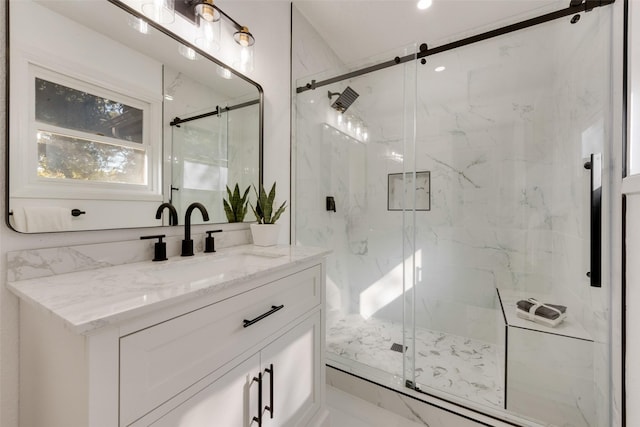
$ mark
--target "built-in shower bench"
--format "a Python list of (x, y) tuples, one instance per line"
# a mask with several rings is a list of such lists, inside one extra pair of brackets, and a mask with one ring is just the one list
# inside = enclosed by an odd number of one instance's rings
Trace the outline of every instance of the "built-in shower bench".
[(516, 311), (516, 305), (517, 301), (530, 298), (534, 298), (543, 303), (560, 304), (565, 305), (555, 297), (545, 294), (527, 292), (508, 289), (498, 289), (498, 293), (502, 307), (506, 325), (510, 327), (518, 328), (545, 333), (553, 334), (582, 340), (593, 341), (591, 335), (577, 319), (572, 310), (574, 307), (568, 305), (567, 314), (567, 318), (561, 323), (555, 327), (547, 326), (518, 317)]
[[(600, 393), (594, 387), (594, 358), (599, 354), (596, 340), (577, 319), (571, 305), (548, 295), (499, 288), (497, 291), (504, 318), (505, 332), (505, 405), (507, 409), (538, 419), (543, 412), (547, 420), (556, 423), (571, 421), (568, 425), (598, 425), (595, 412), (596, 402)], [(560, 304), (567, 305), (567, 318), (555, 328), (543, 325), (518, 317), (516, 313), (516, 301), (532, 297), (544, 303)]]

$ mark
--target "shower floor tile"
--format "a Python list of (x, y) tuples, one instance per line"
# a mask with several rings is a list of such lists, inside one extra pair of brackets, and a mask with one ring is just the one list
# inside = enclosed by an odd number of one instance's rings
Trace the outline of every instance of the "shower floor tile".
[[(500, 408), (504, 408), (504, 381), (502, 371), (505, 362), (499, 360), (500, 351), (496, 345), (472, 339), (425, 329), (416, 329), (416, 381), (418, 385), (434, 388), (475, 402)], [(337, 319), (329, 324), (326, 342), (328, 353), (352, 360), (397, 376), (402, 377), (403, 358), (402, 353), (390, 349), (394, 343), (402, 343), (402, 324), (371, 318), (366, 320), (356, 314)]]

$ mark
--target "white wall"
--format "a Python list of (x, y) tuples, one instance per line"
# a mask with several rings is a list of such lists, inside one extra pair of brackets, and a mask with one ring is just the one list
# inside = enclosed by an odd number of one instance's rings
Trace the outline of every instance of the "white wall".
[[(235, 19), (248, 25), (256, 38), (255, 69), (249, 76), (262, 85), (265, 93), (265, 183), (277, 180), (279, 189), (278, 199), (289, 199), (289, 86), (290, 4), (283, 1), (241, 1), (224, 4), (220, 1), (220, 6)], [(18, 417), (17, 407), (18, 385), (18, 302), (16, 297), (7, 290), (5, 286), (0, 286), (0, 424), (4, 427), (17, 427)], [(10, 230), (3, 222), (0, 226), (0, 281), (6, 282), (6, 252), (21, 249), (39, 248), (131, 240), (137, 240), (141, 235), (161, 233), (173, 236), (182, 234), (182, 228), (131, 229), (104, 231), (25, 235)], [(0, 164), (4, 164), (6, 153), (6, 131), (5, 127), (6, 107), (5, 91), (0, 89)], [(4, 88), (6, 77), (5, 63), (6, 49), (5, 31), (0, 31), (0, 86)], [(0, 7), (0, 22), (5, 22), (6, 2), (1, 2)], [(6, 183), (3, 173), (0, 179), (0, 193), (5, 194)], [(4, 196), (0, 200), (0, 211), (3, 218), (6, 208)], [(284, 226), (281, 241), (288, 241), (288, 228)], [(205, 226), (194, 228), (194, 233), (202, 233)], [(280, 221), (284, 224), (288, 223), (289, 216), (289, 212)]]
[(629, 79), (630, 111), (628, 115), (630, 123), (630, 131), (628, 138), (632, 153), (630, 160), (631, 166), (629, 173), (634, 174), (626, 178), (623, 183), (623, 192), (627, 197), (626, 227), (627, 231), (625, 238), (626, 252), (626, 308), (626, 349), (626, 397), (627, 425), (631, 426), (640, 425), (640, 368), (638, 364), (640, 357), (640, 333), (633, 325), (640, 325), (640, 312), (637, 308), (640, 301), (640, 238), (640, 119), (637, 115), (640, 97), (640, 3), (636, 1), (630, 1), (629, 64)]

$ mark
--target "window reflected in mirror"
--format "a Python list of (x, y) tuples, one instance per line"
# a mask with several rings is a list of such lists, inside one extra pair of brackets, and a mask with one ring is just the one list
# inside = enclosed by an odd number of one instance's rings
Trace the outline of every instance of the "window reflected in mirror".
[[(103, 182), (146, 185), (148, 179), (146, 172), (148, 162), (146, 148), (143, 143), (143, 109), (81, 90), (36, 77), (35, 82), (35, 120), (38, 155), (37, 175), (42, 178), (84, 180)], [(94, 88), (94, 92), (98, 92), (100, 88)]]

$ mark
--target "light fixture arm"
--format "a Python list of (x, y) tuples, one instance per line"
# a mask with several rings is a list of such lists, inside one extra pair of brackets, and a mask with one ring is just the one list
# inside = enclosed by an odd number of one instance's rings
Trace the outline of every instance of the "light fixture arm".
[(234, 34), (234, 40), (239, 44), (244, 47), (250, 47), (255, 43), (255, 39), (249, 31), (248, 27), (244, 26), (240, 24), (230, 16), (217, 6), (214, 4), (210, 5), (216, 10), (223, 16), (229, 20), (234, 26), (236, 30)]
[(239, 31), (244, 27), (241, 25), (230, 16), (224, 12), (224, 11), (214, 4), (211, 5), (211, 6), (230, 21), (231, 21), (236, 29), (237, 30)]

